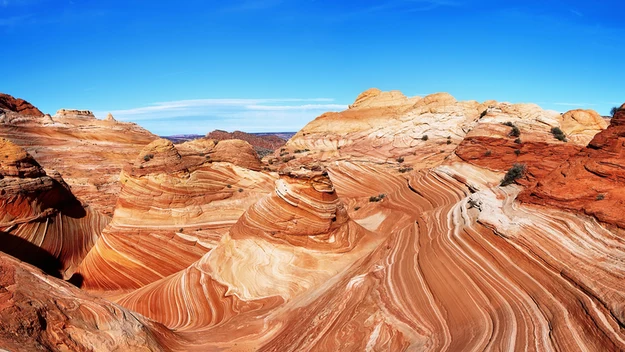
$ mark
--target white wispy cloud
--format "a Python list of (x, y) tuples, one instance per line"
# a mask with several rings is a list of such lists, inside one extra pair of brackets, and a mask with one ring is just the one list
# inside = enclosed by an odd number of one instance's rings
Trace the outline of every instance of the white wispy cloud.
[[(307, 123), (323, 113), (330, 111), (340, 111), (346, 109), (348, 105), (334, 103), (334, 99), (326, 98), (298, 99), (281, 98), (277, 99), (201, 99), (160, 102), (134, 108), (113, 110), (110, 111), (117, 120), (136, 122), (157, 134), (164, 135), (186, 133), (193, 133), (204, 134), (214, 129), (241, 130), (248, 132), (281, 131), (297, 131)], [(103, 118), (109, 111), (95, 111), (96, 117)]]

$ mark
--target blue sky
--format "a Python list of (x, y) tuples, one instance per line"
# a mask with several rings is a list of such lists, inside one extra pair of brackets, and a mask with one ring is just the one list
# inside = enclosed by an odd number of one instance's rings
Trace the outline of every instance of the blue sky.
[(2, 41), (0, 91), (24, 98), (52, 115), (59, 108), (90, 109), (102, 118), (110, 110), (119, 120), (134, 121), (160, 135), (187, 133), (203, 134), (215, 129), (254, 131), (295, 131), (325, 111), (342, 110), (361, 92), (373, 86), (385, 90), (397, 89), (410, 96), (446, 91), (460, 100), (534, 102), (545, 108), (563, 111), (575, 108), (592, 108), (606, 115), (611, 107), (625, 101), (625, 88), (622, 77), (625, 66), (625, 1), (503, 0), (362, 0), (358, 1), (292, 0), (235, 0), (227, 1), (195, 0), (164, 1), (28, 0), (0, 0), (0, 37)]

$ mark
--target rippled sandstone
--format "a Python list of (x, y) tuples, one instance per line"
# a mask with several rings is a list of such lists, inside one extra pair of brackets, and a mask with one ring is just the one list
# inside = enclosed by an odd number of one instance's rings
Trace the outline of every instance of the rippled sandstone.
[(586, 148), (566, 160), (554, 171), (540, 178), (536, 186), (529, 189), (521, 194), (520, 199), (525, 202), (538, 204), (549, 205), (585, 213), (594, 216), (599, 220), (625, 229), (625, 215), (621, 205), (625, 203), (625, 128), (625, 105), (613, 117), (608, 128), (595, 135)]
[(122, 187), (111, 223), (107, 226), (94, 248), (84, 260), (80, 272), (84, 278), (83, 287), (87, 289), (102, 290), (134, 289), (163, 278), (186, 268), (213, 248), (222, 236), (251, 204), (271, 190), (275, 176), (244, 168), (248, 166), (257, 169), (260, 163), (252, 147), (244, 141), (223, 141), (218, 143), (208, 139), (198, 139), (175, 146), (167, 139), (158, 139), (147, 146), (137, 155), (133, 165), (122, 172), (120, 179)]
[(90, 208), (84, 207), (74, 196), (58, 172), (53, 171), (47, 172), (24, 150), (7, 140), (0, 138), (0, 250), (38, 266), (50, 274), (67, 279), (71, 277), (84, 257), (97, 240), (99, 234), (110, 220)]
[[(145, 327), (145, 339), (152, 350), (195, 351), (481, 351), (486, 350), (555, 351), (560, 350), (625, 351), (624, 233), (616, 218), (620, 203), (620, 156), (625, 115), (618, 112), (608, 129), (593, 111), (574, 110), (561, 115), (530, 104), (459, 102), (445, 92), (411, 99), (396, 91), (386, 92), (372, 89), (361, 94), (346, 112), (324, 114), (310, 123), (263, 165), (248, 143), (217, 141), (206, 138), (176, 145), (166, 140), (155, 140), (132, 157), (120, 176), (122, 187), (113, 218), (78, 268), (84, 290), (125, 307), (117, 331), (138, 331), (126, 326)], [(595, 190), (605, 187), (603, 215), (575, 207), (588, 205), (589, 197), (557, 198), (578, 188)], [(518, 162), (527, 164), (527, 173), (515, 185), (499, 186), (506, 169)], [(37, 172), (33, 165), (12, 163), (1, 169), (16, 174)], [(67, 294), (83, 298), (73, 289)], [(98, 303), (120, 307), (99, 299)]]
[(0, 119), (0, 136), (24, 148), (40, 162), (45, 168), (54, 169), (60, 172), (77, 197), (102, 213), (111, 215), (120, 189), (119, 174), (123, 167), (131, 163), (141, 149), (157, 137), (134, 123), (118, 122), (113, 119), (97, 120), (90, 111), (68, 110), (60, 109), (55, 116), (45, 115), (35, 108), (28, 108), (19, 112), (7, 110), (0, 104), (0, 110), (4, 109), (4, 118)]

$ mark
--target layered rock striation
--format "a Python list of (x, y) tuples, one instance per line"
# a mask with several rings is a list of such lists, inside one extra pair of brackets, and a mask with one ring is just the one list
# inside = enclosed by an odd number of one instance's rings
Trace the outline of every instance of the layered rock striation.
[(69, 187), (58, 173), (53, 171), (48, 173), (24, 150), (7, 140), (0, 138), (0, 250), (40, 267), (49, 274), (67, 279), (73, 275), (77, 267), (96, 241), (100, 233), (110, 220), (89, 207), (84, 207), (72, 194)]

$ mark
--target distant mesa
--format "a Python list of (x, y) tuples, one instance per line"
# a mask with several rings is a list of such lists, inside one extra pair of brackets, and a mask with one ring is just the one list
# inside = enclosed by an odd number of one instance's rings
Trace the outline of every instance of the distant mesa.
[(23, 116), (33, 116), (40, 117), (44, 115), (40, 110), (28, 102), (22, 99), (16, 98), (10, 95), (6, 94), (0, 93), (0, 110), (3, 110), (13, 112)]
[(54, 117), (57, 118), (72, 118), (91, 119), (95, 119), (95, 117), (92, 111), (86, 110), (65, 109), (61, 109), (59, 110), (58, 110)]

